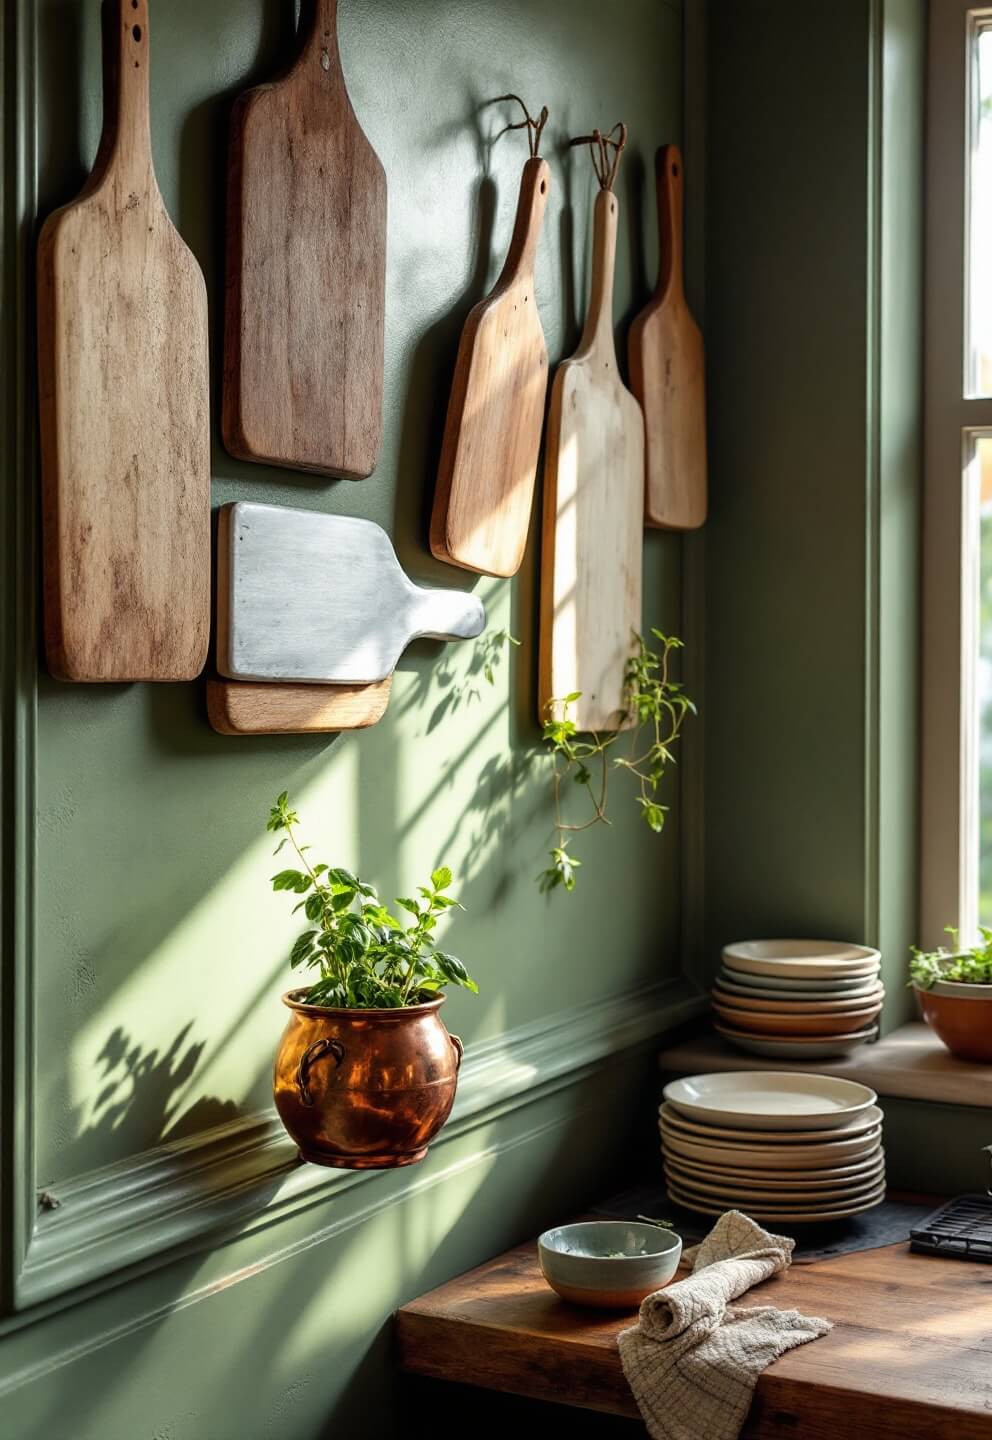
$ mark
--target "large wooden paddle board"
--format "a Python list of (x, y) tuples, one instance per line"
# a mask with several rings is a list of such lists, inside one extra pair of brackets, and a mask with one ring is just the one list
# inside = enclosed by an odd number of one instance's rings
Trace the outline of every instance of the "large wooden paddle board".
[(536, 303), (534, 280), (535, 257), (550, 184), (550, 170), (545, 160), (535, 156), (525, 162), (514, 230), (503, 271), (493, 291), (470, 312), (462, 333), (449, 405), (430, 530), (430, 547), (436, 558), (478, 572), (507, 578), (519, 570), (527, 541), (543, 423), (548, 374), (547, 351)]
[(148, 108), (149, 28), (147, 0), (104, 0), (104, 127), (94, 168), (79, 197), (46, 220), (38, 245), (39, 372), (43, 498), (45, 636), (49, 666), (57, 678), (74, 681), (173, 681), (196, 677), (206, 661), (210, 615), (210, 456), (207, 306), (204, 276), (167, 215), (153, 169)]
[(624, 672), (640, 627), (644, 490), (644, 427), (640, 406), (619, 377), (613, 331), (613, 282), (619, 203), (613, 191), (603, 188), (595, 200), (591, 299), (579, 350), (559, 367), (553, 383), (546, 452), (539, 684), (540, 716), (546, 718), (549, 702), (581, 691), (568, 713), (582, 731), (620, 729), (624, 704)]
[(702, 526), (707, 514), (707, 477), (704, 352), (702, 336), (685, 300), (683, 273), (683, 167), (679, 148), (671, 144), (657, 149), (656, 172), (659, 226), (660, 270), (656, 293), (632, 324), (629, 339), (630, 385), (643, 406), (646, 434), (646, 523), (656, 527), (684, 530)]
[(375, 467), (381, 437), (386, 243), (386, 178), (382, 165), (358, 123), (346, 89), (337, 40), (337, 0), (317, 0), (299, 58), (284, 77), (244, 93), (232, 113), (229, 166), (223, 430), (226, 447), (240, 458), (355, 479), (367, 477)]

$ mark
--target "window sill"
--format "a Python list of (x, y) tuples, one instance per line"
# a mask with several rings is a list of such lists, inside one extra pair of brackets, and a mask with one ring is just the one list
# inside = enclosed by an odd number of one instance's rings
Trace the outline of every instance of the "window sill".
[(968, 1063), (952, 1056), (924, 1023), (914, 1022), (900, 1027), (875, 1044), (863, 1046), (849, 1057), (793, 1064), (752, 1056), (731, 1048), (714, 1035), (704, 1033), (662, 1050), (658, 1060), (663, 1071), (680, 1075), (716, 1071), (780, 1070), (825, 1073), (859, 1081), (873, 1088), (879, 1095), (992, 1109), (992, 1066)]

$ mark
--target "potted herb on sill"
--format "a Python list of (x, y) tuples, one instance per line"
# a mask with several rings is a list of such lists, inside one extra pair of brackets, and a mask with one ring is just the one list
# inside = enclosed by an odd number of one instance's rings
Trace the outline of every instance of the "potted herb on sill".
[(992, 930), (981, 926), (982, 943), (963, 950), (958, 947), (958, 932), (952, 927), (946, 927), (956, 946), (952, 952), (943, 947), (929, 953), (913, 948), (910, 966), (910, 981), (918, 996), (924, 1019), (951, 1053), (967, 1061), (992, 1064)]
[(277, 1111), (305, 1160), (342, 1169), (392, 1168), (419, 1162), (451, 1111), (463, 1049), (461, 1039), (448, 1033), (438, 1013), (449, 983), (478, 991), (458, 958), (437, 949), (433, 937), (441, 914), (459, 903), (447, 893), (453, 876), (445, 866), (432, 872), (430, 886), (419, 887), (420, 900), (402, 896), (395, 902), (412, 918), (400, 921), (381, 902), (374, 888), (344, 869), (311, 862), (295, 836), (298, 817), (283, 792), (269, 814), (268, 831), (285, 832), (276, 853), (288, 843), (297, 855), (300, 869), (284, 869), (272, 877), (273, 889), (304, 897), (297, 903), (309, 923), (293, 945), (290, 964), (317, 972), (310, 986), (289, 991), (282, 997), (291, 1013), (274, 1064), (274, 1095)]

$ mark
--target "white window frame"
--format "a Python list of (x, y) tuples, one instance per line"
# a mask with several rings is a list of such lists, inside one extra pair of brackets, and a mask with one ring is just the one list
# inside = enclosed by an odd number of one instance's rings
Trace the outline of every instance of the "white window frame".
[(992, 17), (992, 5), (969, 0), (931, 0), (929, 26), (926, 183), (927, 187), (924, 406), (923, 650), (920, 926), (924, 945), (941, 943), (945, 925), (954, 924), (970, 939), (977, 923), (979, 836), (978, 822), (976, 668), (979, 545), (977, 468), (970, 460), (976, 434), (992, 432), (992, 398), (969, 398), (966, 364), (968, 277), (968, 145), (974, 75), (972, 38), (977, 21)]

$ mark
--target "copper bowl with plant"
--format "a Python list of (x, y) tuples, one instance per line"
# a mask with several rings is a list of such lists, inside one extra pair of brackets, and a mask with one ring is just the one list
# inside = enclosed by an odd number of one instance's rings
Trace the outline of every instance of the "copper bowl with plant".
[(312, 862), (295, 837), (298, 817), (283, 792), (270, 812), (268, 830), (285, 832), (276, 853), (288, 842), (296, 853), (300, 868), (282, 870), (272, 877), (273, 889), (297, 895), (308, 924), (293, 946), (290, 965), (315, 972), (313, 983), (283, 995), (291, 1013), (274, 1064), (274, 1096), (278, 1113), (305, 1160), (345, 1169), (392, 1168), (418, 1162), (451, 1113), (463, 1048), (459, 1038), (448, 1033), (438, 1013), (450, 984), (478, 992), (460, 960), (436, 947), (434, 936), (441, 915), (460, 904), (448, 892), (453, 877), (447, 866), (433, 870), (429, 885), (418, 887), (419, 898), (399, 897), (396, 903), (410, 919), (401, 920), (382, 903), (375, 889), (347, 870)]

